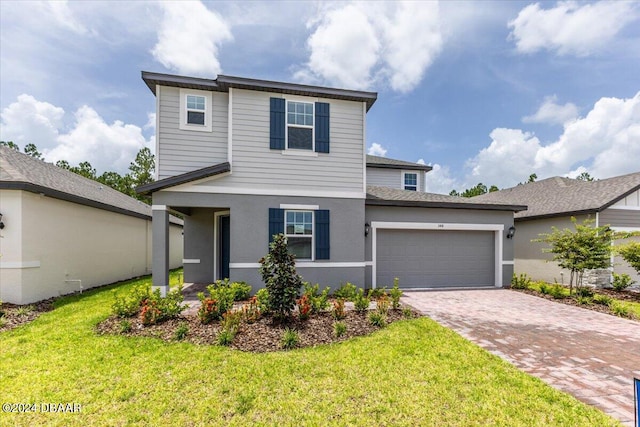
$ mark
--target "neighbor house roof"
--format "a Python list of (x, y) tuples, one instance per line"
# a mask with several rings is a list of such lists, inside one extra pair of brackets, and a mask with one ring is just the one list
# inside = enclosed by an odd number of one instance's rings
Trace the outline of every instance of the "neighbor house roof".
[[(10, 148), (0, 146), (0, 189), (22, 190), (92, 207), (145, 219), (150, 219), (152, 215), (150, 206), (96, 181), (84, 177), (46, 162), (32, 157)], [(171, 222), (182, 223), (177, 218), (173, 218)]]
[(216, 79), (208, 79), (182, 76), (142, 71), (142, 78), (155, 96), (156, 85), (169, 86), (192, 89), (226, 92), (231, 88), (255, 90), (303, 96), (308, 96), (364, 102), (368, 111), (377, 99), (377, 93), (315, 86), (291, 83), (262, 80), (232, 76), (218, 75)]
[(561, 177), (554, 177), (535, 182), (518, 185), (518, 186), (479, 196), (473, 197), (472, 200), (484, 202), (526, 204), (530, 207), (527, 211), (516, 214), (516, 219), (534, 219), (548, 217), (593, 213), (602, 211), (628, 195), (640, 189), (640, 172), (594, 181), (584, 181)]
[(427, 207), (440, 208), (463, 209), (494, 210), (505, 210), (517, 212), (527, 209), (527, 205), (497, 203), (474, 200), (470, 198), (452, 196), (430, 193), (397, 189), (375, 186), (367, 186), (367, 194), (365, 204), (369, 205), (392, 206), (415, 207)]
[(366, 163), (367, 167), (380, 168), (400, 169), (409, 170), (422, 170), (426, 172), (431, 171), (433, 167), (426, 165), (417, 163), (377, 156), (367, 155), (366, 158)]

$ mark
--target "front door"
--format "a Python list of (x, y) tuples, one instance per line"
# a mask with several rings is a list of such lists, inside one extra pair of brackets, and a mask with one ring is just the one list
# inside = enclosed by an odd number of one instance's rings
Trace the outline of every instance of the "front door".
[(218, 261), (218, 276), (220, 279), (229, 278), (230, 246), (230, 215), (219, 216), (219, 236), (218, 249), (219, 247), (218, 256), (219, 256)]

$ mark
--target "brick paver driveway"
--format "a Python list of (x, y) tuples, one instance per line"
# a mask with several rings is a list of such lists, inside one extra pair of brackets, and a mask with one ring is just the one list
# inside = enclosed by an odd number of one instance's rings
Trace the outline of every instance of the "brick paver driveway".
[(508, 361), (520, 369), (575, 397), (584, 402), (595, 406), (627, 425), (632, 425), (634, 408), (633, 377), (640, 378), (640, 323), (580, 308), (553, 302), (515, 291), (498, 289), (492, 290), (405, 292), (403, 301), (445, 326), (454, 330), (464, 337)]

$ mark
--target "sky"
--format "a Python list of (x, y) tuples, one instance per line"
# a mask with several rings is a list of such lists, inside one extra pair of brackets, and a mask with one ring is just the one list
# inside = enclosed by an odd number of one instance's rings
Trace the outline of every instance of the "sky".
[(640, 171), (640, 2), (611, 1), (593, 2), (462, 1), (434, 2), (319, 2), (21, 1), (1, 0), (0, 5), (0, 140), (35, 144), (50, 162), (65, 159), (72, 165), (88, 160), (100, 173), (110, 170), (124, 173), (141, 147), (155, 148), (155, 99), (140, 77), (141, 70), (215, 79), (218, 74), (378, 92), (378, 99), (367, 115), (366, 144), (368, 153), (433, 165), (427, 176), (427, 191), (444, 194), (481, 183), (506, 188), (524, 181), (534, 172), (540, 179), (556, 175), (573, 177), (585, 171), (598, 179)]

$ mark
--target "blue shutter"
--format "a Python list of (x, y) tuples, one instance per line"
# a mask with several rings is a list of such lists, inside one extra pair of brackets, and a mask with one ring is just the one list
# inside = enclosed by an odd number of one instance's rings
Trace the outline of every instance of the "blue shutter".
[(315, 152), (329, 153), (329, 145), (330, 141), (329, 136), (330, 128), (329, 113), (330, 103), (315, 102)]
[(284, 233), (284, 209), (273, 208), (269, 208), (269, 243), (273, 242), (273, 236), (277, 234)]
[(316, 249), (315, 258), (318, 260), (324, 259), (326, 260), (330, 259), (330, 219), (329, 210), (315, 210), (315, 243)]
[(285, 130), (286, 132), (285, 113), (286, 101), (282, 98), (270, 98), (270, 149), (274, 149), (285, 150)]

